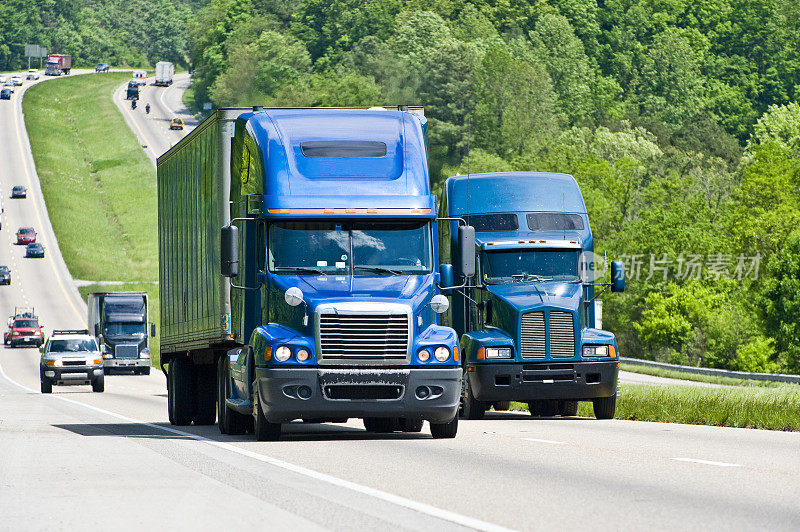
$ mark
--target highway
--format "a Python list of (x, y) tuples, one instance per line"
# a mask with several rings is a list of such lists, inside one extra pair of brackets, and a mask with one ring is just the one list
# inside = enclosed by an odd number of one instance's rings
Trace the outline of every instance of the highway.
[[(166, 381), (159, 370), (147, 376), (116, 375), (107, 377), (105, 393), (92, 393), (90, 386), (56, 387), (52, 396), (39, 395), (38, 350), (2, 348), (0, 360), (0, 529), (73, 529), (93, 526), (222, 529), (251, 526), (299, 530), (474, 529), (707, 529), (711, 528), (796, 530), (800, 521), (800, 433), (593, 419), (533, 419), (525, 413), (489, 413), (483, 421), (462, 421), (455, 440), (432, 440), (428, 433), (376, 435), (365, 433), (360, 420), (342, 424), (291, 424), (280, 442), (255, 442), (252, 436), (222, 436), (216, 427), (171, 427), (166, 420)], [(13, 285), (0, 287), (0, 313), (11, 314), (15, 305), (35, 305), (47, 330), (82, 326), (84, 311), (49, 228), (20, 115), (20, 93), (0, 105), (0, 191), (5, 209), (0, 238), (0, 263), (12, 267)], [(180, 110), (180, 90), (185, 79), (166, 89), (147, 86), (135, 112), (122, 101), (121, 110), (153, 159), (182, 136), (163, 127), (163, 119)], [(35, 226), (48, 249), (45, 260), (22, 259), (22, 251), (7, 238), (22, 224)], [(28, 199), (8, 200), (11, 185), (29, 183)], [(154, 107), (149, 118), (143, 111), (146, 100)]]

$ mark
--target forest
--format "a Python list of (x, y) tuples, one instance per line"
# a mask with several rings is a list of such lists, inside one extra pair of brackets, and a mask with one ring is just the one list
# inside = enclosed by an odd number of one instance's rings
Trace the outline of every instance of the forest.
[(90, 1), (22, 0), (0, 3), (0, 70), (20, 65), (19, 51), (9, 45), (38, 37), (54, 51), (68, 50), (86, 64), (102, 60), (118, 65), (142, 65), (165, 59), (193, 68), (195, 101), (217, 105), (318, 106), (424, 104), (430, 124), (430, 178), (437, 191), (446, 177), (457, 173), (510, 170), (567, 172), (575, 176), (582, 188), (599, 253), (627, 262), (627, 292), (604, 298), (604, 326), (617, 334), (622, 355), (678, 363), (749, 371), (800, 372), (800, 16), (800, 3), (779, 0), (335, 0)]

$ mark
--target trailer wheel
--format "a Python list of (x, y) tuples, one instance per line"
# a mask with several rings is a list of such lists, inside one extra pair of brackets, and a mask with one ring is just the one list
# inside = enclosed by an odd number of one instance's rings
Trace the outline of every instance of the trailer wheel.
[(253, 393), (254, 407), (253, 418), (253, 431), (257, 441), (276, 441), (280, 438), (281, 430), (281, 423), (272, 423), (267, 420), (263, 412), (257, 393)]
[(192, 365), (187, 359), (176, 357), (169, 362), (168, 382), (168, 403), (169, 417), (171, 424), (179, 426), (185, 426), (191, 424), (193, 412), (194, 378)]
[(495, 411), (508, 411), (510, 408), (511, 401), (497, 401), (492, 404), (492, 405)]
[(578, 401), (559, 401), (558, 410), (559, 415), (566, 417), (576, 416), (578, 411)]
[(460, 408), (460, 415), (466, 419), (475, 420), (483, 418), (488, 405), (485, 403), (476, 399), (472, 392), (467, 373), (465, 371), (462, 382), (462, 394)]
[(458, 416), (456, 415), (451, 421), (443, 424), (430, 423), (430, 429), (432, 437), (435, 439), (454, 438), (456, 436), (458, 427)]
[(593, 401), (593, 409), (596, 419), (613, 419), (615, 415), (617, 395), (616, 393), (610, 397), (594, 398)]
[(211, 425), (215, 424), (217, 415), (217, 405), (216, 366), (210, 365), (198, 365), (194, 366), (196, 383), (196, 392), (193, 411), (193, 419), (195, 425)]

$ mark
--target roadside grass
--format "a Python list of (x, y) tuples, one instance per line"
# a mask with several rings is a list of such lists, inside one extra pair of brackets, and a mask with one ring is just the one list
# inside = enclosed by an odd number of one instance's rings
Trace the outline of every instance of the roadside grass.
[(157, 210), (155, 170), (112, 100), (111, 95), (116, 88), (130, 77), (130, 73), (106, 73), (66, 77), (57, 81), (35, 85), (24, 94), (23, 107), (32, 150), (46, 203), (62, 254), (73, 277), (77, 279), (96, 281), (154, 281), (157, 277)]
[[(63, 256), (73, 278), (91, 281), (125, 281), (123, 285), (90, 285), (78, 289), (85, 300), (88, 293), (96, 291), (147, 291), (150, 299), (150, 321), (160, 325), (158, 279), (156, 172), (111, 98), (114, 90), (130, 78), (130, 71), (63, 77), (57, 81), (36, 85), (25, 93), (23, 108), (31, 146), (49, 215)], [(153, 366), (159, 367), (159, 336), (150, 341)]]
[[(715, 388), (680, 386), (621, 385), (617, 404), (616, 419), (656, 422), (721, 426), (791, 431), (800, 431), (800, 386), (792, 384), (782, 384), (775, 387), (735, 387)], [(593, 417), (591, 402), (580, 402), (578, 416)], [(527, 411), (527, 404), (516, 402), (512, 404), (512, 410)]]
[(696, 374), (672, 370), (631, 364), (621, 363), (620, 370), (659, 377), (715, 384), (734, 386), (759, 387), (780, 387), (782, 383), (777, 382), (743, 379), (739, 379), (727, 377)]

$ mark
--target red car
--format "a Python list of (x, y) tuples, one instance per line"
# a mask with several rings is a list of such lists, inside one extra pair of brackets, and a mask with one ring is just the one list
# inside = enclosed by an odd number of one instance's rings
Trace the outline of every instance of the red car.
[(41, 346), (44, 340), (40, 324), (37, 317), (29, 318), (15, 317), (11, 323), (8, 330), (4, 335), (4, 344), (14, 347), (21, 345), (33, 345), (37, 347)]
[(33, 228), (29, 227), (20, 227), (16, 233), (17, 241), (17, 245), (25, 245), (36, 242), (36, 238), (37, 234)]

